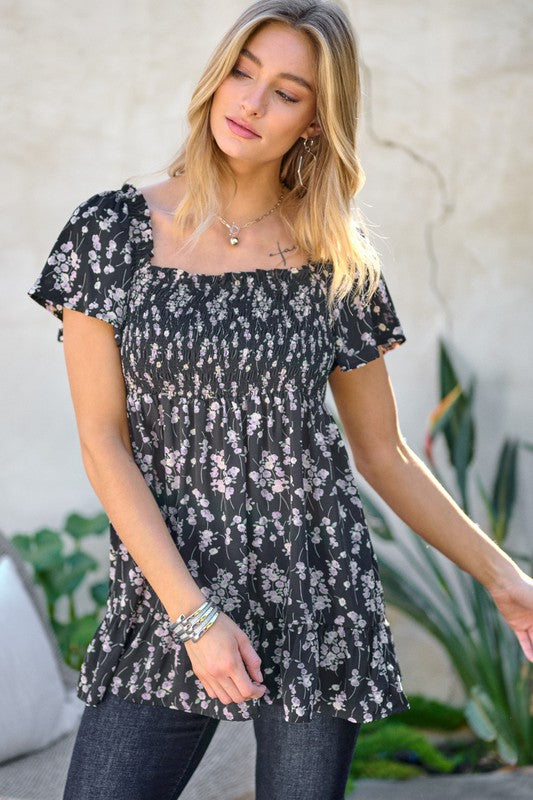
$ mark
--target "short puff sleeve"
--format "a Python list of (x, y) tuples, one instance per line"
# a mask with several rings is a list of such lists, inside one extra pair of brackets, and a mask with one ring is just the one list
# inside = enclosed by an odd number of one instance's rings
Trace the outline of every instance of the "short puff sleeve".
[(382, 270), (378, 286), (369, 303), (363, 304), (358, 297), (355, 301), (349, 294), (336, 304), (334, 315), (335, 353), (332, 369), (339, 365), (341, 370), (345, 371), (360, 367), (380, 356), (380, 350), (385, 352), (398, 346), (406, 341), (406, 335), (398, 317)]
[[(59, 319), (63, 321), (63, 306), (109, 322), (113, 327), (115, 340), (120, 347), (127, 305), (127, 296), (133, 268), (134, 247), (130, 232), (131, 225), (130, 204), (131, 191), (125, 186), (120, 190), (106, 190), (96, 194), (84, 201), (74, 210), (61, 231), (42, 270), (26, 294)], [(63, 342), (63, 326), (60, 326), (56, 341)]]

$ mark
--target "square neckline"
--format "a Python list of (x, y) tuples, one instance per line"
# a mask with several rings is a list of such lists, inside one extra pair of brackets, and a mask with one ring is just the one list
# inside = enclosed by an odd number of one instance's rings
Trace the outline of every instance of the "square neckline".
[(152, 213), (145, 196), (139, 188), (128, 182), (125, 182), (122, 187), (123, 192), (132, 189), (140, 201), (144, 208), (145, 215), (147, 219), (151, 245), (149, 257), (144, 266), (150, 269), (182, 275), (187, 275), (197, 278), (209, 278), (234, 277), (252, 275), (257, 273), (276, 274), (281, 273), (296, 274), (301, 272), (308, 268), (312, 268), (313, 263), (310, 259), (301, 265), (296, 267), (288, 267), (278, 268), (274, 267), (264, 268), (258, 268), (246, 270), (232, 270), (216, 273), (193, 272), (182, 267), (152, 264), (154, 239), (153, 232)]

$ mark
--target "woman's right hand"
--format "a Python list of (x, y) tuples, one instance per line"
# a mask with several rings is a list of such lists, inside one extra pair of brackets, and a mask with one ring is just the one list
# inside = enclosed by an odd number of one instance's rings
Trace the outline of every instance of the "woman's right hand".
[(262, 676), (260, 668), (261, 660), (244, 631), (227, 615), (220, 611), (211, 627), (195, 642), (190, 639), (183, 643), (190, 658), (193, 671), (205, 688), (209, 697), (219, 699), (224, 705), (233, 702), (240, 702), (263, 696), (267, 687), (260, 683)]

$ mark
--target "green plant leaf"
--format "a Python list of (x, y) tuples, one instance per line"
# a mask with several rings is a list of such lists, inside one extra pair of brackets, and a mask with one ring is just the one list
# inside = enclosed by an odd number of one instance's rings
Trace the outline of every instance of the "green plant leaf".
[(364, 735), (360, 735), (357, 745), (358, 759), (366, 761), (374, 757), (387, 758), (392, 757), (400, 751), (412, 751), (425, 766), (439, 772), (446, 773), (451, 772), (454, 767), (454, 762), (443, 755), (428, 739), (423, 733), (401, 723), (392, 722), (378, 730)]
[(450, 705), (441, 701), (418, 694), (409, 694), (410, 709), (401, 713), (401, 723), (413, 727), (447, 731), (452, 731), (461, 728), (466, 724), (466, 720), (463, 708)]
[(79, 617), (69, 624), (69, 643), (86, 648), (88, 644), (93, 637), (100, 622), (99, 614), (90, 613)]
[(437, 434), (443, 432), (450, 422), (453, 415), (456, 411), (456, 407), (461, 398), (462, 390), (459, 384), (456, 384), (448, 394), (440, 401), (438, 405), (429, 416), (432, 421), (429, 432), (431, 438), (435, 438)]
[(109, 580), (107, 579), (105, 580), (91, 585), (90, 589), (90, 593), (92, 597), (96, 603), (100, 607), (105, 605), (108, 597), (109, 591)]
[(440, 395), (441, 399), (448, 395), (456, 385), (460, 385), (460, 382), (452, 364), (448, 349), (443, 338), (439, 338), (439, 365), (440, 387)]
[(458, 484), (463, 500), (463, 505), (466, 510), (468, 507), (468, 501), (467, 478), (468, 468), (473, 456), (475, 433), (475, 427), (471, 412), (475, 385), (472, 380), (469, 391), (465, 395), (466, 401), (459, 406), (456, 429), (453, 438), (451, 453), (452, 459), (452, 463), (455, 469)]
[(69, 514), (65, 523), (65, 530), (74, 540), (79, 541), (84, 538), (91, 535), (98, 535), (106, 531), (109, 527), (109, 519), (105, 513), (101, 512), (92, 517), (86, 517), (76, 513)]
[(483, 485), (478, 475), (476, 480), (478, 488), (489, 522), (489, 528), (494, 537), (494, 532), (497, 522), (491, 498)]
[(477, 736), (485, 741), (494, 741), (497, 735), (497, 731), (490, 718), (489, 713), (486, 708), (486, 695), (478, 686), (474, 686), (471, 691), (470, 697), (465, 708), (465, 717)]
[(62, 560), (63, 546), (61, 535), (56, 531), (46, 528), (37, 530), (32, 536), (21, 534), (14, 535), (11, 540), (17, 549), (22, 558), (30, 563), (36, 571), (43, 571), (60, 564)]
[(40, 576), (41, 582), (46, 592), (49, 601), (53, 603), (63, 595), (70, 595), (78, 588), (89, 570), (96, 570), (99, 566), (97, 561), (92, 556), (80, 551), (75, 551), (64, 558), (62, 564), (49, 570)]
[(518, 760), (518, 754), (516, 749), (506, 736), (498, 732), (496, 739), (498, 753), (505, 762), (511, 765), (516, 765)]
[(412, 539), (426, 567), (430, 569), (437, 582), (435, 589), (435, 593), (443, 593), (448, 596), (451, 596), (449, 582), (440, 567), (437, 554), (439, 552), (413, 532)]
[(54, 627), (59, 643), (66, 648), (70, 645), (78, 646), (86, 648), (88, 644), (93, 637), (97, 628), (100, 623), (100, 618), (98, 614), (93, 613), (83, 615), (68, 623), (55, 623)]
[(453, 405), (452, 412), (447, 419), (447, 424), (443, 427), (442, 432), (444, 435), (451, 463), (455, 464), (454, 452), (456, 447), (455, 442), (461, 419), (464, 413), (468, 400), (465, 396), (461, 384), (453, 366), (446, 346), (442, 337), (439, 341), (439, 365), (440, 387), (440, 399), (442, 400), (458, 387), (462, 390)]
[(101, 619), (98, 614), (93, 613), (79, 617), (68, 623), (64, 624), (55, 622), (53, 626), (55, 631), (57, 640), (65, 662), (75, 669), (79, 671), (88, 646), (95, 634)]
[(492, 491), (492, 506), (496, 523), (494, 527), (494, 534), (496, 542), (500, 544), (506, 539), (507, 528), (512, 515), (516, 498), (516, 471), (517, 467), (518, 441), (513, 439), (504, 441), (501, 449)]

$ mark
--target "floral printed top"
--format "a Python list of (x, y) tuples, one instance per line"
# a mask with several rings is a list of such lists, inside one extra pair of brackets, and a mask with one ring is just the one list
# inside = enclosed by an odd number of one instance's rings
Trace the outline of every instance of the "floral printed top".
[(27, 294), (61, 321), (63, 305), (111, 323), (120, 355), (127, 396), (127, 412), (133, 456), (159, 507), (172, 539), (202, 592), (245, 631), (260, 656), (266, 692), (261, 698), (226, 704), (208, 695), (193, 671), (184, 645), (171, 638), (166, 610), (111, 524), (109, 590), (105, 613), (86, 652), (78, 683), (78, 697), (95, 707), (108, 691), (121, 697), (229, 720), (243, 720), (258, 716), (264, 703), (282, 703), (286, 721), (309, 721), (315, 713), (325, 713), (355, 722), (368, 722), (409, 708), (385, 611), (379, 571), (346, 447), (336, 423), (324, 404), (328, 375), (337, 364), (343, 371), (360, 367), (406, 340), (383, 276), (377, 293), (367, 307), (343, 299), (330, 314), (325, 306), (330, 266), (324, 262), (284, 268), (206, 274), (153, 265), (153, 240), (150, 213), (143, 192), (127, 182), (120, 189), (101, 191), (79, 205), (66, 222), (42, 270)]

